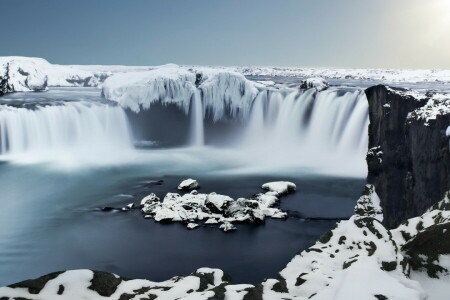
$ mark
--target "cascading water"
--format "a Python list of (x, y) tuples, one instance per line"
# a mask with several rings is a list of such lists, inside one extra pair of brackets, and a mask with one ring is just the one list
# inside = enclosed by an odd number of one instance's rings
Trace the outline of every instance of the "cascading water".
[(199, 90), (197, 90), (193, 93), (190, 113), (191, 115), (190, 144), (195, 147), (200, 147), (204, 145), (204, 118), (202, 100), (201, 95)]
[(368, 104), (363, 91), (356, 89), (350, 90), (334, 89), (318, 92), (314, 89), (304, 91), (262, 91), (256, 98), (248, 117), (247, 130), (241, 145), (249, 154), (249, 159), (258, 159), (265, 164), (273, 162), (276, 167), (298, 165), (332, 169), (345, 169), (336, 172), (341, 173), (364, 175), (366, 170), (364, 159), (367, 148)]
[(48, 160), (61, 160), (65, 162), (81, 163), (87, 160), (93, 162), (113, 162), (121, 157), (133, 148), (132, 140), (126, 116), (122, 108), (101, 103), (91, 102), (66, 102), (55, 105), (37, 105), (31, 109), (6, 105), (0, 105), (0, 158), (7, 160), (15, 160), (21, 162), (36, 162)]

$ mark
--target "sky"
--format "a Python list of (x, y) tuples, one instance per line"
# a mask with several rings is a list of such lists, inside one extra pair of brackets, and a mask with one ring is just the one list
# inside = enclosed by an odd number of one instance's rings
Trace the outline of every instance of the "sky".
[(450, 69), (450, 0), (212, 0), (38, 0), (0, 0), (0, 27), (2, 31), (0, 39), (0, 57), (9, 55), (41, 57), (58, 64), (95, 64), (158, 65), (168, 63), (188, 65), (327, 67), (346, 68), (365, 68)]

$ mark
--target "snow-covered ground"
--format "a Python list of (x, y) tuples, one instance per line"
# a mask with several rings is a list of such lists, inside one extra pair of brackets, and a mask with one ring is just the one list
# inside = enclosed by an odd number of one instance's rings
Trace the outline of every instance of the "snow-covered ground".
[(406, 82), (410, 83), (427, 82), (450, 83), (450, 70), (407, 70), (385, 69), (344, 69), (320, 68), (274, 67), (223, 67), (213, 66), (209, 67), (187, 66), (179, 66), (172, 64), (161, 66), (121, 66), (111, 65), (107, 66), (97, 65), (62, 65), (52, 64), (41, 58), (6, 56), (0, 58), (0, 77), (4, 77), (9, 66), (10, 84), (14, 86), (14, 91), (26, 91), (44, 88), (44, 82), (47, 82), (46, 86), (99, 86), (106, 78), (118, 73), (133, 72), (143, 72), (163, 68), (180, 68), (186, 71), (190, 70), (193, 73), (224, 73), (235, 73), (247, 76), (288, 77), (295, 77), (304, 78), (313, 77), (333, 79), (347, 79), (371, 81), (380, 81), (386, 83), (393, 83)]

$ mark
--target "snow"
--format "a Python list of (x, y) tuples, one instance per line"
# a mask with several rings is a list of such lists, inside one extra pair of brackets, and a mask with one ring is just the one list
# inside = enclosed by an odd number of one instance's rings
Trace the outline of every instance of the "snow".
[(148, 70), (155, 67), (107, 66), (89, 66), (61, 65), (51, 64), (44, 59), (40, 58), (13, 56), (0, 57), (0, 76), (4, 76), (8, 66), (9, 68), (9, 84), (13, 86), (13, 91), (17, 92), (38, 91), (44, 90), (49, 86), (71, 87), (72, 86), (100, 86), (105, 79), (115, 73)]
[(191, 190), (196, 189), (199, 187), (199, 183), (195, 180), (190, 178), (185, 180), (184, 180), (179, 184), (178, 189), (181, 190)]
[(383, 214), (381, 206), (379, 197), (375, 191), (375, 187), (371, 184), (367, 184), (364, 192), (362, 196), (358, 200), (354, 210), (356, 215), (363, 215), (371, 217), (376, 219), (381, 222), (383, 221)]
[(221, 224), (219, 228), (223, 230), (225, 232), (229, 231), (233, 231), (237, 229), (236, 228), (232, 223), (228, 222), (223, 222), (225, 223)]
[(418, 69), (414, 70), (402, 69), (344, 69), (322, 68), (281, 67), (256, 67), (224, 67), (224, 69), (231, 69), (244, 75), (249, 76), (291, 77), (320, 77), (330, 79), (347, 79), (358, 80), (381, 81), (388, 83), (406, 82), (410, 83), (423, 82), (433, 82), (450, 83), (450, 70), (434, 70)]
[[(430, 278), (426, 272), (418, 271), (411, 271), (411, 278), (419, 282), (428, 295), (427, 300), (448, 300), (448, 289), (450, 285), (450, 274), (445, 274), (437, 278)], [(441, 255), (439, 258), (440, 265), (450, 270), (450, 255)]]
[(442, 200), (429, 209), (422, 215), (417, 217), (411, 218), (403, 222), (396, 229), (390, 230), (398, 246), (403, 246), (407, 241), (405, 237), (409, 237), (408, 240), (415, 236), (419, 233), (434, 225), (444, 224), (450, 222), (450, 194), (448, 191)]
[(312, 77), (314, 78), (309, 78), (302, 81), (300, 87), (303, 89), (307, 89), (314, 88), (318, 91), (321, 91), (327, 89), (329, 86), (328, 82), (324, 79), (319, 77)]
[(188, 223), (187, 226), (188, 229), (194, 229), (198, 227), (199, 225), (195, 223)]
[(279, 181), (275, 182), (272, 182), (266, 183), (262, 185), (262, 188), (268, 190), (272, 192), (275, 192), (279, 194), (285, 194), (291, 191), (295, 191), (296, 190), (296, 186), (294, 183), (285, 181)]
[(435, 120), (438, 116), (450, 114), (450, 95), (442, 94), (435, 94), (428, 101), (425, 105), (419, 108), (408, 114), (408, 119), (424, 120), (426, 126), (431, 120)]

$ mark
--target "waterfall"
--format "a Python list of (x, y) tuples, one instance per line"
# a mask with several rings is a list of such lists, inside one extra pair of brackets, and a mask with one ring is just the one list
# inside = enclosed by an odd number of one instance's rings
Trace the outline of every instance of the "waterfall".
[(358, 89), (330, 89), (320, 92), (312, 88), (305, 91), (294, 90), (288, 91), (262, 91), (255, 99), (246, 123), (247, 129), (241, 143), (242, 153), (248, 152), (249, 159), (261, 161), (264, 165), (271, 161), (277, 166), (285, 166), (300, 165), (333, 169), (344, 168), (350, 169), (354, 167), (356, 171), (348, 172), (363, 175), (366, 169), (364, 161), (368, 143), (367, 128), (369, 123), (367, 100), (363, 91)]
[(190, 117), (191, 117), (190, 140), (190, 145), (196, 147), (200, 147), (204, 145), (204, 117), (202, 101), (200, 91), (196, 90), (193, 94), (192, 99)]
[(126, 116), (122, 108), (101, 103), (91, 102), (66, 102), (53, 105), (37, 105), (31, 109), (6, 105), (0, 105), (0, 158), (29, 162), (33, 162), (45, 160), (73, 160), (79, 162), (88, 158), (93, 161), (112, 161), (120, 159), (124, 153), (133, 148), (132, 140)]

